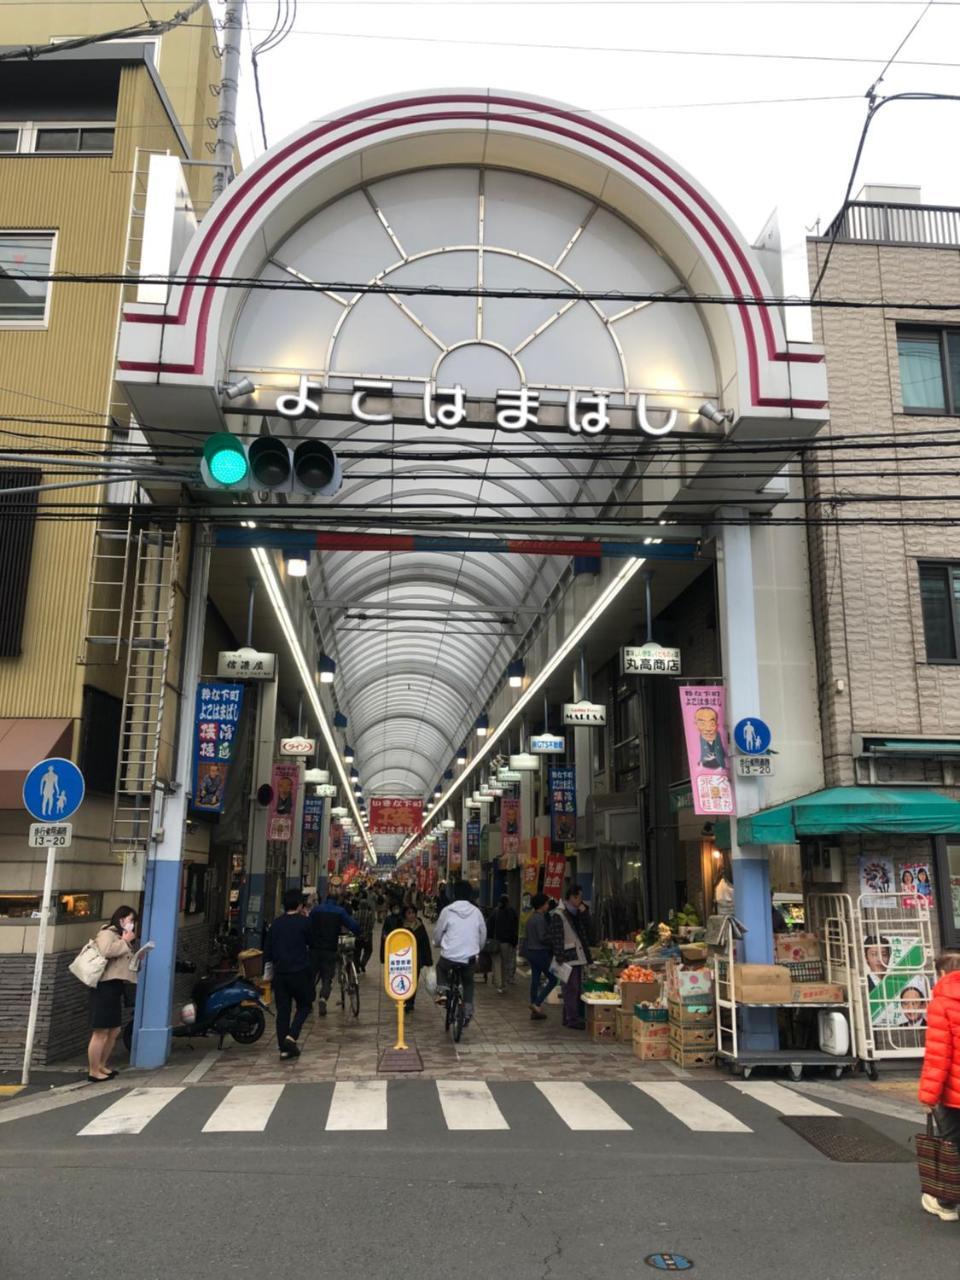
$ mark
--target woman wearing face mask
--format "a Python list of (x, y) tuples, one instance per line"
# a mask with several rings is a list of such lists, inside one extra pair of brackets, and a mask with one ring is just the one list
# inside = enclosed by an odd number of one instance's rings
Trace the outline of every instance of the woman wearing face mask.
[(121, 906), (113, 914), (109, 922), (96, 935), (95, 944), (100, 952), (107, 960), (107, 965), (99, 982), (90, 992), (90, 1019), (92, 1032), (88, 1047), (89, 1082), (101, 1082), (115, 1078), (118, 1072), (109, 1068), (108, 1061), (120, 1031), (122, 1018), (124, 983), (136, 983), (137, 974), (129, 967), (135, 952), (134, 941), (138, 919), (137, 912), (130, 906)]

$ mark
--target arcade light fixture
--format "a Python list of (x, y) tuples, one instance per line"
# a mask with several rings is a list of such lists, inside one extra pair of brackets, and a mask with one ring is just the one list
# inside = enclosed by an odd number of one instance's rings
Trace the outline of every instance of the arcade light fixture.
[(334, 660), (326, 655), (321, 655), (318, 661), (318, 668), (320, 683), (325, 684), (332, 684), (336, 671), (336, 664)]
[(488, 715), (484, 713), (476, 721), (475, 726), (476, 732), (478, 737), (483, 738), (487, 736), (490, 724)]
[(523, 680), (525, 675), (525, 663), (521, 660), (515, 660), (509, 664), (507, 669), (508, 683), (510, 688), (518, 689), (522, 687)]
[(462, 767), (466, 765), (467, 761), (467, 749), (465, 745), (459, 749), (456, 758), (456, 763), (458, 767)]
[(349, 744), (345, 744), (343, 754), (343, 759), (346, 764), (351, 765), (354, 763), (355, 757), (354, 749)]
[[(359, 810), (349, 788), (349, 780), (339, 754), (339, 747), (314, 682), (314, 674), (308, 662), (287, 604), (286, 598), (269, 553), (262, 548), (251, 548), (252, 556), (286, 642), (305, 694), (326, 745), (332, 768), (339, 779), (345, 799), (359, 820)], [(364, 833), (367, 855), (371, 862), (376, 862), (372, 840)], [(346, 728), (347, 719), (342, 713), (336, 712), (333, 723), (335, 727)]]
[(288, 576), (292, 577), (301, 578), (306, 577), (308, 569), (308, 563), (306, 559), (298, 556), (285, 556), (285, 563)]
[[(472, 766), (480, 766), (487, 757), (492, 754), (497, 743), (514, 722), (520, 718), (524, 710), (544, 687), (551, 676), (577, 648), (595, 623), (647, 563), (643, 557), (638, 556), (628, 560), (579, 621), (574, 626), (506, 713), (493, 732), (488, 737), (489, 721), (484, 715), (477, 722), (477, 734), (487, 739), (472, 761)], [(431, 810), (430, 817), (436, 816), (466, 784), (470, 775), (463, 773), (448, 788)], [(401, 856), (410, 845), (410, 839), (400, 849)], [(484, 732), (480, 733), (480, 723), (485, 722)]]

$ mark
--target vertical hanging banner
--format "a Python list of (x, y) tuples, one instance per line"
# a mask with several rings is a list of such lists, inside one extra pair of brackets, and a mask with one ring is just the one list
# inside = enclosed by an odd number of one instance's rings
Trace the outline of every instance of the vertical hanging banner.
[(576, 771), (574, 766), (558, 766), (548, 769), (548, 784), (551, 812), (551, 840), (562, 843), (576, 839)]
[(501, 802), (501, 847), (500, 866), (502, 870), (511, 870), (517, 868), (520, 845), (520, 834), (521, 812), (519, 798), (504, 796)]
[(243, 686), (239, 684), (212, 682), (200, 682), (197, 689), (196, 712), (194, 785), (191, 807), (202, 812), (219, 813), (223, 811), (227, 782), (243, 701)]
[(566, 857), (561, 854), (551, 854), (546, 858), (543, 889), (544, 894), (558, 902), (562, 896), (563, 880), (566, 868)]
[(293, 821), (296, 810), (299, 773), (299, 765), (287, 763), (275, 763), (272, 768), (271, 780), (273, 796), (270, 806), (267, 833), (267, 840), (282, 842), (290, 842), (293, 834)]
[(304, 801), (301, 840), (301, 854), (305, 856), (319, 854), (321, 839), (324, 802), (323, 797), (312, 795), (306, 795)]
[(343, 851), (343, 840), (344, 830), (340, 822), (332, 822), (330, 829), (330, 840), (328, 869), (334, 873), (340, 870)]
[(462, 866), (462, 831), (454, 830), (449, 834), (447, 878), (452, 879), (459, 878)]
[(734, 813), (734, 802), (730, 776), (729, 745), (725, 740), (725, 689), (717, 685), (680, 685), (679, 692), (693, 799), (694, 813), (705, 816)]
[(470, 881), (479, 880), (480, 874), (481, 830), (480, 818), (468, 820), (466, 839), (466, 862), (464, 868), (464, 878)]

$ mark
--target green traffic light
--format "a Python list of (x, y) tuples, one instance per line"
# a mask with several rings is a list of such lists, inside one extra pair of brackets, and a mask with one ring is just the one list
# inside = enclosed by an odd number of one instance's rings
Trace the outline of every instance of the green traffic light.
[(246, 479), (249, 471), (248, 459), (242, 444), (230, 433), (220, 433), (208, 438), (204, 445), (203, 454), (208, 471), (214, 482), (225, 487), (235, 486)]

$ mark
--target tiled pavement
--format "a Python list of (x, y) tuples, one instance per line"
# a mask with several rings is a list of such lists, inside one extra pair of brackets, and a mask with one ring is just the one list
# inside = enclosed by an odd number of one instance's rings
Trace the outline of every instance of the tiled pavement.
[[(443, 1012), (423, 990), (418, 994), (415, 1013), (406, 1019), (406, 1041), (420, 1052), (424, 1067), (420, 1077), (445, 1079), (599, 1081), (675, 1079), (679, 1076), (714, 1077), (712, 1070), (683, 1073), (668, 1062), (642, 1062), (634, 1056), (630, 1043), (592, 1042), (587, 1032), (563, 1029), (559, 1004), (546, 1004), (547, 1022), (531, 1022), (528, 1001), (528, 980), (520, 973), (502, 997), (493, 985), (476, 980), (476, 1014), (458, 1046), (444, 1030)], [(228, 1042), (207, 1066), (200, 1063), (200, 1055), (216, 1046), (216, 1041), (196, 1041), (198, 1068), (205, 1084), (261, 1083), (279, 1080), (301, 1082), (376, 1078), (382, 1053), (395, 1044), (396, 1016), (394, 1003), (385, 994), (376, 953), (361, 981), (361, 1006), (358, 1020), (343, 1014), (332, 996), (326, 1018), (312, 1014), (301, 1037), (302, 1055), (296, 1062), (279, 1062), (272, 1018), (260, 1043), (248, 1048)], [(183, 1041), (174, 1041), (179, 1061), (183, 1061)]]

